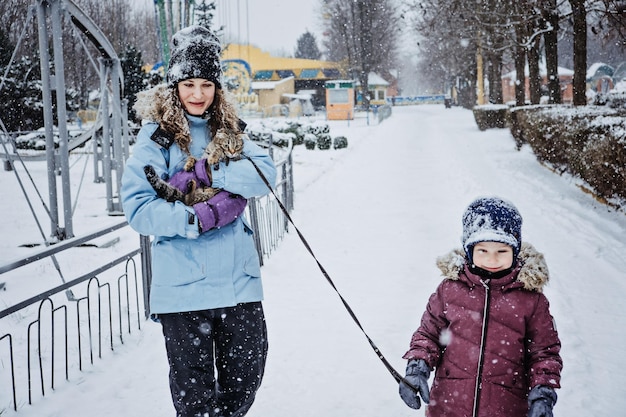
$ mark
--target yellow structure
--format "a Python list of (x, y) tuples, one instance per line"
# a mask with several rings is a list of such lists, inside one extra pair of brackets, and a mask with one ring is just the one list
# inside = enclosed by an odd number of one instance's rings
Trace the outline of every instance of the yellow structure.
[(326, 79), (330, 78), (324, 74), (332, 73), (334, 75), (340, 74), (338, 63), (327, 61), (293, 58), (279, 57), (275, 57), (257, 47), (251, 45), (233, 44), (228, 44), (222, 54), (222, 60), (241, 60), (245, 61), (249, 64), (254, 76), (254, 80), (270, 80), (275, 81), (286, 77), (284, 72), (291, 72), (293, 77), (309, 79), (315, 78), (320, 79)]
[(283, 100), (284, 94), (291, 94), (294, 90), (294, 77), (290, 77), (283, 80), (274, 81), (259, 83), (253, 83), (253, 90), (258, 96), (259, 107), (265, 117), (288, 116), (288, 107), (280, 105), (287, 102), (288, 98)]
[(329, 80), (341, 78), (340, 64), (333, 62), (318, 60), (276, 57), (254, 46), (238, 44), (228, 44), (222, 54), (222, 63), (224, 67), (224, 77), (226, 86), (237, 98), (240, 104), (245, 104), (250, 110), (261, 111), (265, 114), (276, 112), (276, 108), (288, 104), (294, 94), (304, 91), (311, 95), (311, 100), (314, 105), (324, 105), (325, 98), (324, 83)]

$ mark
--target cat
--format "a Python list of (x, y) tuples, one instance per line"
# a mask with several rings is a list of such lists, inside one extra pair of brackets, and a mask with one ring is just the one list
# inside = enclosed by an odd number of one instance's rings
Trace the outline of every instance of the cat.
[[(171, 185), (157, 175), (154, 169), (151, 165), (147, 165), (143, 168), (148, 181), (159, 197), (164, 199), (169, 202), (181, 201), (186, 205), (191, 206), (197, 203), (206, 201), (216, 195), (221, 189), (210, 187), (198, 187), (195, 181), (191, 180), (188, 191), (184, 192)], [(228, 164), (232, 160), (237, 160), (241, 159), (243, 147), (243, 140), (244, 134), (238, 131), (219, 129), (214, 137), (209, 143), (205, 149), (200, 159), (206, 159), (207, 166), (212, 166), (217, 164), (222, 161)], [(183, 169), (188, 172), (193, 171), (196, 160), (193, 156), (189, 156), (185, 164)]]

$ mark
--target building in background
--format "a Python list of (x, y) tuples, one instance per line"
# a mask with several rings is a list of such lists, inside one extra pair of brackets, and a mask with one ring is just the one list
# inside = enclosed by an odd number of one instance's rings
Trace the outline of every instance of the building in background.
[(277, 57), (273, 56), (257, 47), (239, 44), (228, 44), (222, 54), (222, 61), (224, 68), (225, 84), (229, 90), (246, 110), (268, 113), (274, 113), (276, 108), (285, 105), (289, 105), (292, 100), (306, 100), (305, 96), (309, 98), (313, 107), (320, 107), (325, 105), (325, 82), (341, 78), (342, 72), (338, 63), (328, 61)]

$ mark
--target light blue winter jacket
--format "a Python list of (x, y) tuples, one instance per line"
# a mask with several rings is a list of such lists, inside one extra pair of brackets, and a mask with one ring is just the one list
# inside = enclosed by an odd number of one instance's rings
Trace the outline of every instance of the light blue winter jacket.
[[(261, 301), (263, 297), (259, 260), (254, 243), (252, 230), (244, 216), (221, 228), (210, 230), (199, 235), (197, 217), (192, 224), (188, 224), (189, 213), (195, 213), (192, 207), (186, 206), (181, 202), (170, 203), (158, 197), (145, 177), (143, 167), (149, 163), (161, 177), (166, 173), (171, 178), (185, 163), (187, 155), (174, 143), (168, 151), (156, 144), (150, 137), (159, 125), (151, 121), (142, 127), (124, 170), (121, 192), (123, 209), (130, 226), (140, 234), (154, 236), (152, 244), (152, 280), (150, 292), (150, 309), (152, 314), (200, 310), (231, 306), (244, 302)], [(211, 168), (213, 187), (221, 188), (247, 198), (268, 194), (269, 190), (249, 160), (242, 159), (219, 164), (219, 169)], [(271, 185), (275, 184), (276, 170), (272, 159), (266, 150), (246, 138), (243, 152), (254, 161)], [(207, 120), (188, 115), (192, 140), (189, 151), (197, 158), (201, 156), (209, 140)]]

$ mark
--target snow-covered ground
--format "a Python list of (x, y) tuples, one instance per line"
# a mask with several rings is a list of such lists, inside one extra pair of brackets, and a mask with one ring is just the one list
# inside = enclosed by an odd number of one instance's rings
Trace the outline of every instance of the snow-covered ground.
[[(404, 372), (403, 355), (428, 299), (441, 278), (435, 266), (435, 258), (460, 245), (461, 216), (466, 206), (477, 196), (498, 195), (515, 203), (524, 217), (523, 238), (545, 254), (552, 278), (546, 290), (563, 345), (564, 371), (555, 416), (603, 417), (624, 415), (626, 376), (626, 314), (622, 305), (626, 290), (626, 215), (603, 206), (579, 188), (572, 178), (558, 175), (537, 163), (528, 146), (517, 152), (511, 135), (504, 129), (479, 132), (469, 110), (426, 105), (394, 108), (392, 118), (367, 126), (364, 119), (330, 122), (332, 136), (345, 135), (350, 143), (347, 149), (309, 152), (302, 146), (295, 148), (295, 222), (376, 344), (399, 372)], [(406, 407), (397, 394), (397, 384), (387, 372), (292, 229), (264, 266), (265, 302), (270, 344), (266, 375), (249, 417), (367, 417), (424, 415)], [(174, 416), (169, 396), (166, 360), (159, 325), (148, 322), (111, 355), (70, 378), (70, 382), (59, 381), (54, 392), (36, 400), (33, 406), (21, 404), (17, 415), (28, 417), (109, 416)], [(2, 223), (0, 246), (2, 263), (27, 251), (16, 245), (41, 239), (24, 202), (8, 198), (19, 194), (16, 179), (10, 172), (0, 172)], [(78, 235), (121, 220), (107, 216), (103, 185), (86, 182), (76, 209), (74, 232)], [(12, 293), (27, 285), (0, 275), (0, 281), (8, 281), (8, 290), (0, 295), (0, 302), (4, 306)], [(133, 232), (124, 232), (119, 243), (110, 249), (96, 249), (101, 254), (137, 244)], [(59, 278), (51, 266), (41, 266), (41, 276), (58, 285)], [(45, 162), (35, 169), (45, 185)], [(61, 260), (64, 268), (74, 268), (75, 260)], [(6, 358), (0, 356), (0, 367), (6, 366)], [(0, 414), (15, 415), (11, 409)]]

